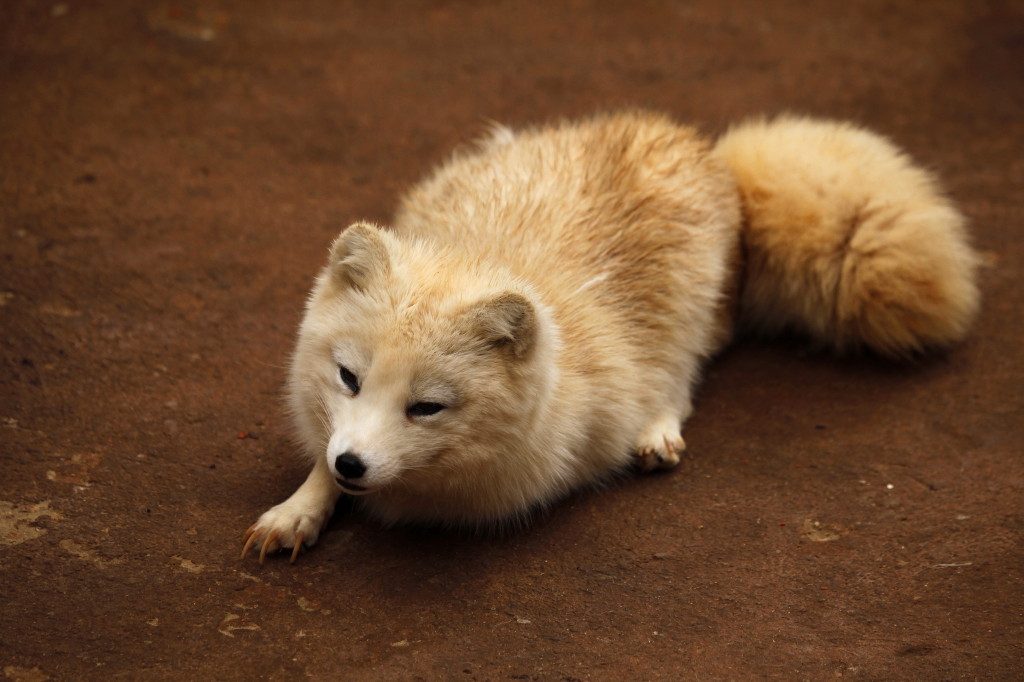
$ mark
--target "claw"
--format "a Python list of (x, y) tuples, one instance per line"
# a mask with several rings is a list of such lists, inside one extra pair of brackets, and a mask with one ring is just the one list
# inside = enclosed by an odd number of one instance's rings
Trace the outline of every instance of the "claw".
[(675, 455), (677, 457), (686, 450), (686, 445), (681, 436), (677, 441), (674, 441), (667, 436), (664, 436), (663, 439), (668, 457), (671, 458)]
[(252, 546), (258, 537), (256, 533), (256, 523), (248, 529), (243, 537), (244, 544), (240, 559), (244, 559)]
[(302, 546), (304, 538), (304, 533), (299, 533), (296, 538), (294, 547), (290, 559), (290, 563), (294, 564)]
[(261, 548), (259, 559), (259, 563), (263, 565), (268, 551), (271, 547), (278, 539), (280, 537), (280, 533), (276, 531), (272, 531), (265, 539)]

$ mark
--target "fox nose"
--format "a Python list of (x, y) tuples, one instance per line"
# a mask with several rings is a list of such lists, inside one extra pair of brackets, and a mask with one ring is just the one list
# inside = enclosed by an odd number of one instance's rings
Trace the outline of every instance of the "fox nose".
[(335, 468), (339, 475), (346, 479), (358, 479), (362, 477), (366, 471), (366, 466), (358, 455), (348, 452), (346, 452), (336, 458), (335, 464)]

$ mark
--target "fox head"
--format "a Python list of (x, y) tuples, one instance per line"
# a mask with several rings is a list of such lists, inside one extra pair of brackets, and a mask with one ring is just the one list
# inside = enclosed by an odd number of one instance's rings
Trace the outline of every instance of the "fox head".
[(557, 338), (549, 315), (528, 288), (505, 273), (483, 268), (469, 257), (419, 241), (407, 241), (371, 225), (359, 222), (345, 230), (332, 245), (329, 260), (312, 292), (300, 330), (290, 381), (291, 405), (302, 441), (313, 456), (324, 457), (342, 489), (351, 495), (412, 494), (468, 494), (481, 483), (481, 478), (515, 465), (514, 453), (549, 397), (554, 374), (551, 357)]

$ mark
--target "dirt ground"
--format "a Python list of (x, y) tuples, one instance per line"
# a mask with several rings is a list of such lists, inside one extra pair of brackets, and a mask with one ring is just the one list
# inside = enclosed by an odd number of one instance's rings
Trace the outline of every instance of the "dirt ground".
[[(1024, 7), (1019, 2), (749, 1), (738, 0), (510, 2), (105, 2), (10, 0), (0, 4), (0, 373), (0, 669), (10, 680), (207, 679), (469, 680), (1020, 679), (1024, 672), (1024, 374), (1021, 363), (1024, 334)], [(743, 116), (787, 110), (858, 120), (892, 137), (940, 175), (965, 212), (984, 260), (984, 311), (969, 341), (943, 356), (907, 366), (813, 354), (793, 342), (737, 343), (708, 370), (687, 435), (691, 457), (671, 474), (634, 478), (567, 500), (520, 534), (483, 538), (420, 530), (387, 530), (342, 509), (319, 544), (294, 564), (239, 559), (241, 533), (264, 509), (286, 497), (306, 475), (290, 439), (280, 391), (304, 296), (334, 234), (355, 219), (387, 220), (398, 192), (493, 120), (521, 124), (629, 105), (657, 108), (716, 133)]]

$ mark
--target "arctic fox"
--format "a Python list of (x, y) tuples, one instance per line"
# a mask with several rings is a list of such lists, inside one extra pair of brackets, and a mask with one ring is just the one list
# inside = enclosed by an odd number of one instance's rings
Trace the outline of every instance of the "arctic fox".
[(266, 512), (245, 534), (243, 556), (257, 544), (261, 562), (268, 551), (313, 545), (331, 515), (340, 493), (358, 496), (362, 507), (382, 522), (490, 526), (525, 520), (532, 511), (631, 466), (646, 471), (673, 467), (685, 447), (681, 431), (702, 366), (741, 328), (765, 334), (792, 329), (840, 352), (862, 349), (888, 356), (911, 355), (962, 339), (977, 309), (976, 255), (968, 244), (961, 215), (941, 193), (934, 179), (884, 139), (849, 124), (787, 117), (740, 124), (714, 143), (660, 114), (632, 111), (515, 132), (499, 126), (475, 147), (456, 155), (406, 195), (389, 229), (358, 222), (340, 233), (310, 296), (291, 367), (290, 403), (300, 439), (314, 466), (308, 478), (289, 499)]

